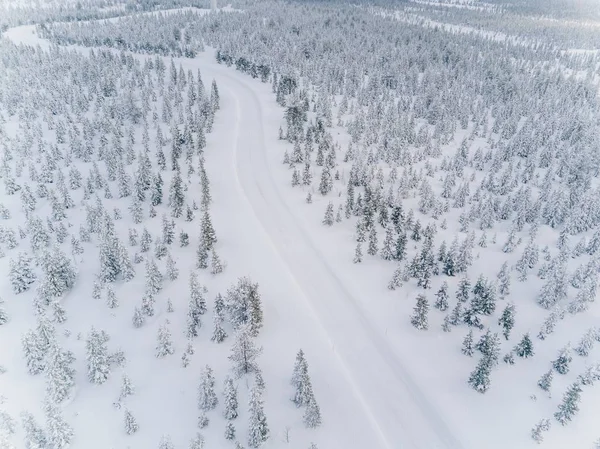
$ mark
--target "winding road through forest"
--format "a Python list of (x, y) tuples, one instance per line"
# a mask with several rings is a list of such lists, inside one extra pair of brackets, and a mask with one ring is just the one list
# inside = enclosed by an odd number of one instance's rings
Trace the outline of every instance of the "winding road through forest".
[[(378, 327), (363, 310), (363, 306), (344, 285), (310, 234), (296, 218), (284, 196), (283, 186), (278, 185), (273, 176), (274, 169), (266, 153), (270, 141), (277, 139), (277, 130), (265, 122), (265, 109), (274, 107), (266, 103), (261, 83), (226, 67), (218, 65), (211, 56), (206, 54), (194, 59), (176, 59), (175, 63), (194, 71), (199, 68), (205, 81), (215, 78), (221, 95), (221, 109), (218, 114), (219, 148), (206, 154), (208, 168), (212, 180), (216, 177), (230, 182), (216, 181), (215, 192), (219, 207), (233, 213), (235, 221), (231, 229), (253, 240), (256, 248), (262, 248), (259, 260), (263, 269), (272, 271), (269, 275), (286, 285), (287, 301), (301, 302), (308, 310), (319, 330), (333, 349), (335, 369), (342, 372), (366, 419), (364, 432), (372, 434), (370, 448), (433, 449), (463, 449), (466, 443), (459, 440), (435, 405), (431, 403), (391, 346), (385, 335), (385, 330)], [(40, 39), (33, 33), (33, 26), (10, 29), (5, 35), (17, 43), (48, 46), (48, 42)]]

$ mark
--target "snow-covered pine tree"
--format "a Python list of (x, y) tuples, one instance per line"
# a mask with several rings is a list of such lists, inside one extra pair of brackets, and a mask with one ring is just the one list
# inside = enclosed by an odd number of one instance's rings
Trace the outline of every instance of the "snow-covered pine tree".
[(462, 350), (461, 348), (462, 353), (470, 357), (474, 354), (474, 350), (473, 343), (474, 342), (473, 333), (472, 329), (471, 329), (464, 339), (462, 345)]
[(146, 281), (145, 288), (145, 293), (153, 297), (155, 295), (161, 291), (162, 287), (163, 276), (160, 272), (157, 265), (153, 258), (148, 258), (146, 262), (146, 273), (145, 277)]
[(543, 441), (543, 437), (542, 432), (547, 432), (550, 428), (550, 420), (545, 418), (541, 420), (532, 428), (531, 433), (532, 438), (536, 443), (541, 444)]
[(178, 278), (179, 274), (179, 271), (177, 267), (175, 262), (170, 253), (167, 256), (167, 263), (166, 261), (167, 269), (167, 276), (170, 281), (174, 281)]
[(201, 375), (200, 384), (198, 390), (198, 408), (206, 412), (214, 409), (218, 403), (218, 399), (215, 390), (215, 379), (211, 368), (207, 364)]
[(171, 215), (175, 218), (179, 218), (183, 213), (183, 208), (185, 204), (185, 197), (183, 183), (180, 172), (179, 170), (176, 170), (171, 182), (169, 190), (169, 205), (171, 208)]
[(171, 438), (170, 435), (163, 435), (159, 443), (159, 449), (175, 449)]
[(19, 253), (16, 261), (10, 259), (9, 278), (14, 293), (18, 294), (28, 290), (33, 282), (36, 280), (36, 276), (31, 267), (31, 260), (25, 252)]
[(22, 346), (27, 367), (30, 374), (35, 375), (43, 372), (46, 366), (45, 357), (46, 359), (47, 348), (42, 338), (34, 330), (29, 330), (22, 336)]
[(226, 440), (234, 440), (236, 434), (235, 427), (232, 422), (228, 422), (226, 425), (225, 429), (225, 433), (224, 435)]
[(60, 408), (48, 400), (44, 406), (46, 418), (46, 429), (47, 441), (52, 449), (64, 449), (68, 447), (73, 438), (74, 434), (72, 427), (63, 419)]
[(254, 386), (250, 393), (249, 410), (248, 446), (252, 448), (258, 448), (269, 439), (269, 430), (267, 420), (264, 412), (262, 394), (262, 390)]
[(86, 350), (87, 372), (88, 380), (93, 383), (100, 384), (104, 383), (107, 380), (110, 373), (110, 366), (108, 350), (106, 344), (108, 340), (108, 335), (104, 332), (98, 332), (93, 326), (86, 341)]
[(211, 274), (215, 275), (221, 273), (223, 270), (223, 266), (214, 246), (213, 246), (211, 250)]
[(190, 274), (189, 288), (190, 286), (190, 297), (188, 306), (187, 323), (187, 329), (186, 333), (189, 339), (198, 335), (198, 330), (201, 325), (200, 317), (206, 312), (206, 302), (196, 273), (192, 271)]
[(231, 324), (236, 328), (247, 323), (252, 336), (257, 336), (263, 324), (263, 319), (261, 299), (258, 290), (258, 284), (254, 283), (248, 278), (244, 277), (239, 279), (236, 285), (228, 289), (225, 300), (226, 309), (227, 309)]
[(469, 385), (475, 390), (481, 393), (485, 393), (489, 389), (490, 385), (491, 363), (487, 356), (483, 356), (478, 363), (474, 371), (470, 375), (468, 381)]
[(436, 300), (434, 304), (434, 307), (441, 311), (446, 311), (448, 308), (448, 284), (445, 280), (436, 294)]
[(327, 206), (326, 209), (324, 217), (322, 221), (322, 224), (328, 226), (332, 226), (334, 222), (334, 212), (333, 203), (330, 201)]
[(205, 209), (202, 217), (201, 224), (201, 241), (204, 242), (207, 251), (212, 250), (213, 245), (217, 243), (217, 238), (208, 209)]
[(311, 386), (309, 398), (307, 398), (305, 412), (303, 416), (303, 420), (305, 425), (310, 428), (315, 428), (321, 425), (322, 421), (320, 410), (315, 398)]
[(519, 357), (526, 358), (530, 357), (534, 355), (533, 344), (529, 335), (529, 333), (526, 333), (518, 344), (515, 346), (514, 351)]
[(419, 294), (417, 297), (417, 302), (414, 311), (413, 315), (411, 317), (411, 324), (416, 328), (420, 330), (428, 330), (428, 320), (429, 304), (424, 294)]
[(63, 350), (57, 343), (53, 343), (49, 350), (49, 358), (47, 367), (45, 372), (47, 383), (47, 390), (49, 398), (55, 403), (60, 403), (68, 397), (75, 384), (75, 371), (71, 366), (75, 360), (75, 358), (72, 352)]
[(173, 347), (173, 343), (171, 334), (167, 323), (163, 324), (165, 325), (160, 326), (158, 331), (157, 338), (157, 344), (155, 354), (157, 358), (162, 358), (168, 355), (172, 355), (175, 351)]
[(538, 379), (537, 385), (543, 390), (549, 393), (550, 393), (550, 390), (553, 378), (553, 371), (551, 368), (550, 370), (543, 374), (539, 380)]
[(498, 320), (498, 324), (503, 328), (503, 335), (507, 341), (508, 340), (512, 329), (514, 326), (515, 318), (515, 308), (514, 304), (510, 304), (506, 306)]
[(21, 414), (22, 426), (25, 432), (25, 445), (26, 449), (45, 449), (48, 444), (48, 440), (44, 430), (37, 422), (32, 414), (28, 412), (22, 412)]
[(133, 395), (135, 392), (135, 388), (132, 383), (130, 378), (125, 374), (123, 374), (121, 384), (121, 386), (119, 398), (120, 401), (123, 400), (129, 396)]
[(129, 435), (131, 435), (137, 432), (139, 428), (139, 426), (135, 418), (130, 411), (126, 409), (124, 413), (124, 418), (125, 432)]
[(570, 353), (570, 349), (568, 346), (561, 349), (557, 358), (552, 363), (553, 367), (558, 373), (563, 375), (567, 374), (570, 368), (569, 366), (572, 360), (572, 357)]
[(213, 332), (210, 340), (220, 344), (227, 336), (227, 334), (223, 327), (224, 319), (224, 304), (223, 299), (220, 293), (215, 297), (215, 303), (213, 311)]
[(145, 322), (145, 316), (141, 309), (138, 306), (134, 307), (134, 313), (132, 318), (132, 322), (135, 328), (139, 328), (142, 327)]
[(223, 393), (224, 399), (224, 417), (229, 420), (235, 419), (238, 415), (238, 409), (237, 388), (234, 383), (231, 377), (227, 376), (225, 380)]
[(235, 339), (229, 359), (233, 364), (232, 370), (237, 378), (239, 378), (246, 374), (257, 371), (258, 367), (256, 360), (262, 351), (262, 347), (257, 347), (252, 339), (251, 332), (248, 325), (240, 325), (236, 331), (235, 335)]
[(559, 404), (557, 412), (555, 412), (554, 416), (558, 422), (564, 426), (568, 423), (579, 410), (579, 404), (581, 397), (582, 388), (579, 382), (574, 382), (567, 390), (565, 393), (561, 404)]
[(117, 300), (115, 291), (112, 285), (108, 284), (110, 285), (107, 285), (107, 299), (106, 301), (109, 308), (114, 308), (118, 307), (118, 300)]

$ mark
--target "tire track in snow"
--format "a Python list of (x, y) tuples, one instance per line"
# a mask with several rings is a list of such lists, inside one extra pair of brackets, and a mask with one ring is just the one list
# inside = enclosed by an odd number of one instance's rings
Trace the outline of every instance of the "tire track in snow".
[[(304, 300), (313, 317), (327, 337), (329, 343), (334, 348), (334, 343), (327, 329), (323, 324), (318, 314), (294, 275), (271, 236), (264, 226), (244, 188), (239, 176), (239, 165), (237, 156), (239, 149), (239, 131), (241, 119), (241, 110), (238, 97), (230, 88), (227, 88), (228, 93), (234, 98), (236, 111), (236, 119), (234, 129), (234, 139), (236, 146), (233, 151), (235, 180), (240, 193), (251, 207), (250, 209), (274, 252), (278, 257), (285, 268), (294, 287), (298, 293)], [(382, 445), (381, 447), (388, 449), (392, 449), (393, 447), (380, 427), (370, 408), (362, 394), (360, 389), (356, 384), (348, 367), (338, 353), (334, 351), (337, 361), (344, 375), (351, 386), (355, 395), (365, 412)], [(256, 188), (266, 202), (266, 199), (257, 181)], [(223, 75), (231, 80), (235, 80), (227, 75)]]

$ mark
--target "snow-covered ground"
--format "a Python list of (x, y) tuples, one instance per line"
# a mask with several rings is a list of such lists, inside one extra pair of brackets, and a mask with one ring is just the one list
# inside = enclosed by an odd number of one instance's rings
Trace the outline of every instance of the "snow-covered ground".
[[(289, 188), (290, 172), (281, 163), (286, 144), (275, 139), (282, 120), (282, 110), (275, 102), (269, 86), (216, 63), (211, 50), (194, 59), (175, 59), (187, 71), (200, 69), (205, 83), (215, 78), (223, 101), (206, 148), (206, 166), (212, 183), (214, 224), (219, 236), (219, 250), (228, 267), (222, 277), (200, 279), (209, 289), (209, 300), (227, 288), (239, 276), (248, 275), (259, 284), (265, 308), (265, 329), (259, 339), (265, 350), (260, 360), (267, 386), (266, 409), (273, 436), (267, 447), (286, 447), (282, 438), (286, 426), (292, 427), (292, 447), (306, 447), (314, 440), (323, 448), (523, 448), (535, 446), (528, 434), (533, 422), (548, 414), (549, 404), (556, 405), (561, 397), (529, 399), (540, 373), (537, 362), (525, 360), (497, 371), (498, 385), (483, 396), (466, 389), (464, 380), (472, 368), (471, 359), (459, 360), (462, 356), (454, 340), (441, 338), (438, 331), (425, 335), (409, 326), (406, 311), (412, 309), (417, 290), (407, 286), (392, 293), (385, 288), (394, 268), (371, 259), (355, 266), (348, 242), (354, 230), (349, 223), (333, 230), (319, 225), (328, 199), (315, 194), (313, 204), (304, 203), (306, 192)], [(140, 285), (124, 285), (117, 290), (123, 304), (113, 315), (105, 305), (90, 302), (91, 282), (96, 268), (84, 261), (77, 286), (67, 300), (71, 346), (81, 355), (83, 343), (73, 341), (79, 331), (85, 335), (92, 324), (107, 330), (112, 337), (110, 345), (122, 346), (128, 358), (127, 371), (139, 390), (127, 406), (135, 413), (142, 431), (130, 440), (123, 435), (121, 414), (112, 408), (112, 397), (117, 395), (119, 376), (115, 372), (107, 385), (94, 387), (79, 375), (77, 392), (65, 411), (77, 434), (72, 448), (154, 447), (161, 434), (171, 433), (176, 447), (184, 447), (196, 431), (195, 401), (198, 372), (207, 362), (215, 369), (219, 386), (228, 370), (227, 349), (209, 342), (207, 325), (197, 342), (191, 367), (184, 371), (177, 355), (166, 361), (153, 358), (156, 328), (167, 315), (162, 309), (142, 331), (130, 327), (131, 307), (126, 298), (139, 296)], [(0, 346), (0, 360), (9, 371), (1, 377), (0, 394), (6, 398), (2, 406), (11, 414), (36, 407), (43, 393), (39, 378), (34, 381), (26, 374), (19, 345)], [(302, 429), (301, 416), (289, 402), (288, 380), (296, 350), (302, 346), (308, 357), (313, 385), (323, 413), (324, 426), (315, 431)], [(555, 426), (544, 448), (586, 448), (596, 436), (598, 390), (587, 391), (577, 420), (564, 428)], [(194, 244), (175, 253), (183, 279), (161, 294), (174, 300), (176, 313), (169, 317), (173, 329), (183, 328), (187, 275), (194, 265)], [(0, 340), (17, 339), (31, 324), (30, 304), (6, 302), (13, 321), (0, 329)], [(597, 323), (597, 308), (574, 328), (562, 327), (537, 354), (543, 360), (554, 358), (554, 342), (576, 341), (585, 327)], [(36, 35), (34, 25), (10, 29), (4, 35), (16, 43), (49, 48), (49, 43)], [(499, 247), (487, 251), (476, 270), (492, 279), (500, 268)], [(209, 447), (221, 447), (224, 421), (215, 414), (205, 435)], [(478, 33), (495, 40), (509, 39), (504, 35), (429, 21), (426, 26), (440, 26), (452, 32)], [(535, 332), (542, 318), (518, 321), (514, 333)], [(0, 279), (0, 296), (10, 296), (6, 277)], [(176, 350), (183, 351), (186, 341), (174, 331)], [(346, 145), (348, 139), (341, 128), (335, 128), (336, 138)], [(586, 361), (576, 359), (572, 370), (580, 372)], [(536, 290), (531, 286), (521, 289), (523, 295), (535, 296)], [(518, 312), (533, 317), (532, 303)], [(562, 391), (568, 384), (558, 378), (554, 387)], [(440, 328), (441, 316), (434, 317), (431, 325)], [(505, 240), (506, 230), (499, 231), (498, 243)], [(9, 261), (5, 257), (0, 266), (6, 272)]]

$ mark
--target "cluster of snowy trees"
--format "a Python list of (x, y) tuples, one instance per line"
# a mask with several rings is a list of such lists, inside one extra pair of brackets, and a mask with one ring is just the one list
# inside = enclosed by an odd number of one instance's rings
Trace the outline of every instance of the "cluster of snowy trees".
[(193, 10), (164, 13), (158, 11), (154, 14), (141, 14), (118, 18), (114, 21), (80, 23), (76, 22), (47, 24), (37, 27), (42, 35), (61, 45), (72, 44), (77, 44), (96, 47), (103, 46), (143, 53), (192, 58), (204, 50), (201, 36), (191, 33), (185, 26), (194, 20), (198, 13)]
[[(598, 125), (592, 118), (598, 114), (597, 83), (591, 76), (596, 57), (555, 53), (557, 39), (538, 45), (508, 45), (476, 35), (442, 33), (421, 23), (398, 26), (394, 15), (376, 14), (362, 8), (341, 8), (323, 4), (292, 4), (282, 8), (271, 2), (260, 2), (241, 15), (206, 16), (194, 25), (210, 45), (218, 48), (217, 61), (272, 85), (275, 98), (284, 109), (285, 124), (278, 135), (289, 142), (289, 150), (281, 157), (289, 170), (292, 186), (304, 191), (309, 204), (316, 193), (326, 198), (322, 224), (333, 227), (348, 220), (356, 227), (354, 263), (377, 257), (397, 265), (388, 287), (394, 290), (413, 282), (422, 289), (409, 322), (418, 329), (428, 329), (430, 304), (446, 314), (441, 328), (447, 332), (459, 324), (471, 328), (464, 351), (471, 356), (476, 348), (483, 354), (467, 382), (481, 393), (490, 388), (490, 374), (499, 363), (504, 339), (511, 346), (502, 359), (508, 365), (535, 355), (534, 345), (544, 344), (561, 319), (587, 312), (596, 299), (597, 287), (600, 205), (596, 179), (600, 171), (600, 160), (597, 153)], [(514, 323), (532, 318), (518, 315), (520, 283), (532, 284), (538, 292), (534, 299), (547, 317), (539, 331), (512, 336)], [(503, 263), (495, 277), (481, 276), (473, 261), (493, 253)], [(450, 304), (449, 280), (459, 278), (454, 304)], [(330, 129), (345, 130), (350, 142), (342, 145)], [(570, 77), (567, 68), (587, 72), (587, 77)], [(572, 388), (565, 394), (578, 398), (581, 391)], [(439, 287), (434, 300), (426, 291)], [(475, 343), (472, 332), (481, 333), (481, 341)], [(556, 64), (539, 64), (546, 60), (557, 60)], [(582, 351), (591, 343), (581, 343)]]

